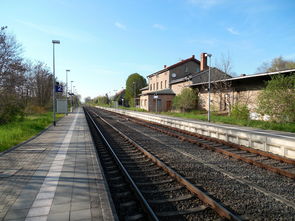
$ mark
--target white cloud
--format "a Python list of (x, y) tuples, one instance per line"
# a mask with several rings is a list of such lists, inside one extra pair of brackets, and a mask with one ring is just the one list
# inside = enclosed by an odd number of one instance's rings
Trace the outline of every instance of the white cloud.
[(59, 26), (41, 25), (30, 22), (18, 20), (15, 21), (17, 22), (28, 27), (44, 33), (47, 34), (55, 36), (57, 36), (69, 39), (83, 41), (91, 41), (96, 39), (97, 38), (91, 35), (92, 34), (82, 32), (76, 33), (70, 31), (63, 28), (57, 27)]
[(159, 29), (162, 30), (166, 30), (166, 27), (160, 24), (153, 24), (153, 28)]
[(210, 8), (219, 4), (223, 2), (222, 0), (187, 0), (189, 3), (194, 5), (197, 6), (204, 8)]
[(227, 30), (228, 32), (234, 35), (240, 35), (240, 33), (232, 28), (230, 27), (228, 27)]
[(115, 26), (120, 29), (125, 30), (126, 30), (126, 26), (124, 25), (119, 22), (115, 22)]

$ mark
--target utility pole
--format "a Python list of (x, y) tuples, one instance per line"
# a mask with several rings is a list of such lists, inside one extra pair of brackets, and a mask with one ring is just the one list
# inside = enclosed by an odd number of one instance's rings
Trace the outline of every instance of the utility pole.
[(135, 82), (133, 82), (134, 98), (134, 107), (136, 107), (136, 93), (135, 86)]
[(211, 81), (211, 58), (212, 54), (207, 54), (206, 52), (205, 56), (208, 57), (209, 57), (210, 61), (209, 65), (208, 80), (208, 122), (210, 122), (210, 105), (211, 101), (210, 103), (211, 97), (210, 99)]
[(52, 80), (53, 86), (53, 125), (56, 126), (56, 106), (55, 108), (56, 104), (55, 91), (55, 83), (56, 85), (55, 76), (55, 44), (60, 44), (60, 41), (58, 40), (52, 40), (53, 48), (53, 82)]
[(68, 115), (68, 72), (70, 72), (70, 70), (66, 70), (66, 115)]

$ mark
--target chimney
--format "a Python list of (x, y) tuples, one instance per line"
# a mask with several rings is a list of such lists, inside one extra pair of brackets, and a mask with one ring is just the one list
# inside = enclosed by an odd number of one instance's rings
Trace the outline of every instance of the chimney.
[(192, 55), (192, 58), (195, 59), (195, 55)]
[(201, 59), (200, 64), (200, 71), (202, 71), (208, 69), (207, 60), (207, 58), (206, 53), (201, 53), (200, 58)]
[(164, 65), (164, 69), (166, 69), (166, 67), (168, 66)]

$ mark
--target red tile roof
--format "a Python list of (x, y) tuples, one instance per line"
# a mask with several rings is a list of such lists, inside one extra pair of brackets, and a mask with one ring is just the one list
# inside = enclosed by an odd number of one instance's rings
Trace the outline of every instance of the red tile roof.
[(183, 60), (182, 60), (179, 62), (165, 68), (161, 70), (147, 76), (148, 77), (150, 77), (154, 75), (159, 74), (166, 71), (174, 68), (181, 65), (186, 63), (190, 61), (193, 61), (199, 64), (200, 64), (200, 61), (196, 59), (195, 58), (194, 54), (193, 56), (187, 59)]

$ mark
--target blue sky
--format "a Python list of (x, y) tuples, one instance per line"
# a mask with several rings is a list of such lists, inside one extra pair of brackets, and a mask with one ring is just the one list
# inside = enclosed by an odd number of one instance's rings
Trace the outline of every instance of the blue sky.
[(269, 61), (275, 57), (282, 56), (287, 59), (295, 59), (295, 1), (291, 0), (123, 0), (2, 0), (0, 11), (0, 26), (8, 26), (8, 32), (13, 34), (23, 47), (23, 56), (28, 59), (42, 61), (52, 68), (52, 46), (51, 41), (55, 39), (60, 40), (61, 44), (56, 46), (56, 75), (60, 80), (65, 81), (65, 70), (70, 68), (69, 80), (73, 80), (78, 93), (84, 98), (88, 96), (93, 97), (107, 93), (113, 95), (115, 90), (122, 89), (128, 76), (136, 72), (145, 76), (161, 69), (164, 64), (171, 65), (194, 54), (198, 59), (201, 52), (212, 53), (212, 65), (218, 63), (223, 55), (229, 55), (232, 61), (232, 71), (238, 75), (242, 73), (251, 74), (265, 61)]

